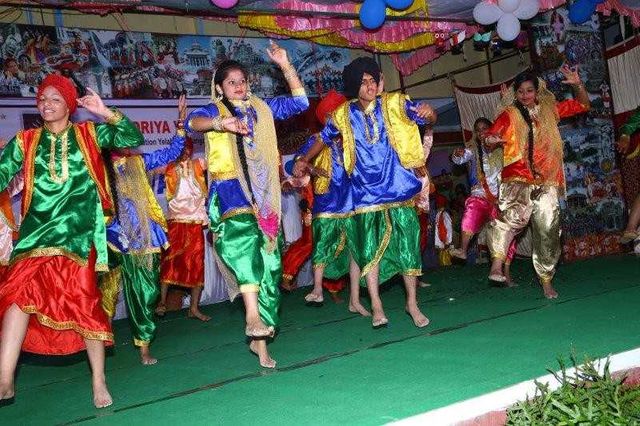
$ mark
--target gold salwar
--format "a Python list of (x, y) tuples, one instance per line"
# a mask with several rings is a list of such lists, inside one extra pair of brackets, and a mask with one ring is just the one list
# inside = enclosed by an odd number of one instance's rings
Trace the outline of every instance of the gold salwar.
[(500, 189), (499, 207), (500, 215), (489, 224), (488, 245), (493, 258), (505, 259), (511, 242), (530, 222), (532, 234), (532, 258), (535, 271), (543, 284), (550, 283), (555, 273), (555, 269), (561, 253), (560, 234), (560, 212), (558, 187), (546, 185), (542, 186), (518, 182), (503, 182)]

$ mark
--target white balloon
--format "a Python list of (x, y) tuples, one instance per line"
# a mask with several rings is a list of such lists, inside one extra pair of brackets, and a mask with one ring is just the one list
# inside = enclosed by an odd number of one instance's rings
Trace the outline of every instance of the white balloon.
[(498, 20), (497, 27), (497, 31), (498, 35), (502, 40), (507, 41), (511, 41), (515, 39), (519, 34), (521, 29), (520, 22), (516, 16), (510, 13), (506, 13)]
[(498, 7), (503, 11), (506, 13), (512, 13), (518, 8), (520, 4), (520, 0), (498, 0)]
[(475, 21), (482, 25), (489, 25), (495, 23), (503, 14), (503, 12), (497, 5), (490, 3), (482, 1), (475, 6), (473, 10), (473, 16)]
[(513, 12), (516, 17), (521, 20), (527, 20), (532, 18), (538, 13), (539, 9), (539, 0), (521, 0), (519, 7)]

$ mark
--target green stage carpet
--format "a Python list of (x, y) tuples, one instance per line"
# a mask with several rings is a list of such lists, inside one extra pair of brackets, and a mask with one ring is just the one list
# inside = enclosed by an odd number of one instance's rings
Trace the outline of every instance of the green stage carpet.
[(501, 289), (487, 287), (487, 267), (450, 267), (430, 273), (427, 278), (432, 287), (418, 290), (422, 308), (432, 321), (427, 329), (416, 329), (403, 309), (403, 290), (399, 284), (389, 285), (382, 296), (390, 323), (388, 329), (372, 330), (369, 319), (349, 314), (345, 304), (335, 305), (326, 297), (324, 308), (309, 308), (302, 305), (305, 288), (283, 296), (282, 330), (270, 349), (279, 366), (275, 372), (261, 369), (245, 344), (242, 302), (211, 305), (203, 310), (214, 317), (209, 324), (187, 319), (184, 311), (170, 314), (159, 323), (159, 332), (151, 352), (160, 359), (156, 366), (141, 367), (125, 320), (115, 323), (117, 343), (107, 360), (107, 377), (115, 405), (101, 411), (91, 407), (90, 377), (84, 355), (65, 359), (24, 357), (17, 380), (16, 404), (0, 409), (0, 424), (99, 424), (106, 425), (249, 424), (282, 425), (323, 424), (376, 425), (400, 419), (546, 374), (548, 368), (556, 371), (558, 356), (567, 359), (572, 350), (580, 356), (600, 357), (640, 346), (640, 260), (631, 256), (619, 256), (561, 265), (556, 280), (558, 301), (547, 301), (534, 281), (530, 260), (517, 260), (513, 267), (519, 288)]

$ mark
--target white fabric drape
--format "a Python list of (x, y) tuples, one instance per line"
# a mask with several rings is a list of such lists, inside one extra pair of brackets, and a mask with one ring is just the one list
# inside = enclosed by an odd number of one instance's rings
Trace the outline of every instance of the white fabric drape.
[[(632, 47), (626, 50), (618, 48), (614, 48), (617, 54), (608, 58), (608, 64), (610, 76), (612, 98), (614, 110), (614, 114), (620, 114), (635, 109), (640, 103), (640, 43), (637, 41), (632, 41), (627, 44)], [(619, 49), (622, 52), (618, 53)]]

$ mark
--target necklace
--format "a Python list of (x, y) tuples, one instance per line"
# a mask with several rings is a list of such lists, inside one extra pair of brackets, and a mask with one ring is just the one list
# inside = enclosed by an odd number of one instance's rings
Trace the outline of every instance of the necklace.
[[(365, 138), (368, 144), (372, 145), (376, 144), (379, 140), (379, 130), (375, 118), (373, 111), (367, 112), (365, 110), (364, 115), (365, 127), (364, 125), (365, 133)], [(369, 130), (369, 121), (371, 121), (372, 131)]]
[[(51, 179), (54, 183), (61, 184), (67, 181), (69, 176), (68, 153), (68, 132), (71, 127), (71, 122), (67, 127), (58, 133), (52, 132), (45, 124), (45, 127), (49, 133), (50, 145), (50, 153), (48, 165), (49, 173)], [(61, 175), (58, 175), (56, 169), (56, 161), (57, 141), (60, 140), (61, 146)]]

